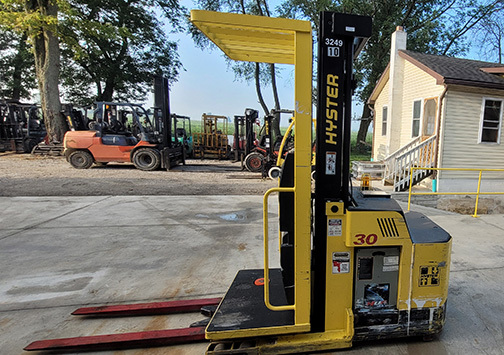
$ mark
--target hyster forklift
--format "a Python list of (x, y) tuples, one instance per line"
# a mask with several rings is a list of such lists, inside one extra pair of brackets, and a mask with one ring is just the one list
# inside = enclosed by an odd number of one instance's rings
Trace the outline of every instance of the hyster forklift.
[(126, 103), (98, 102), (94, 130), (88, 131), (68, 131), (64, 138), (64, 153), (66, 158), (73, 167), (80, 169), (87, 169), (95, 163), (104, 164), (111, 162), (132, 162), (139, 170), (150, 171), (160, 168), (168, 169), (180, 163), (185, 163), (184, 145), (178, 141), (175, 129), (175, 139), (172, 139), (172, 128), (168, 97), (168, 82), (166, 78), (160, 77), (154, 77), (154, 95), (156, 110), (160, 110), (161, 124), (156, 128), (157, 120), (151, 121), (148, 112), (139, 105)]
[[(295, 120), (294, 151), (289, 152), (283, 164), (278, 187), (268, 190), (264, 197), (264, 268), (239, 271), (223, 299), (180, 300), (153, 304), (122, 305), (80, 308), (72, 314), (88, 316), (156, 314), (198, 310), (203, 305), (211, 318), (205, 330), (201, 324), (188, 328), (37, 341), (27, 346), (25, 350), (45, 350), (121, 348), (129, 346), (155, 346), (206, 339), (211, 340), (206, 354), (294, 354), (350, 347), (356, 341), (414, 336), (431, 337), (441, 331), (445, 320), (451, 245), (450, 235), (426, 217), (416, 212), (404, 213), (397, 203), (386, 194), (351, 188), (349, 170), (352, 79), (352, 62), (371, 33), (371, 18), (327, 12), (321, 14), (318, 60), (315, 191), (311, 187), (312, 132), (311, 95), (312, 69), (312, 35), (310, 22), (296, 20), (202, 11), (191, 11), (191, 21), (232, 59), (295, 65)], [(273, 193), (279, 193), (279, 244), (268, 242), (268, 198)], [(269, 268), (269, 245), (280, 245), (280, 268)], [(213, 311), (207, 307), (217, 305)]]
[[(445, 319), (451, 244), (450, 235), (426, 217), (416, 212), (404, 213), (398, 204), (386, 194), (351, 188), (349, 172), (350, 160), (351, 98), (355, 83), (352, 74), (353, 61), (371, 34), (372, 23), (369, 17), (328, 12), (321, 12), (318, 45), (318, 62), (315, 188), (311, 188), (311, 117), (312, 43), (310, 22), (198, 11), (191, 11), (191, 21), (232, 59), (295, 65), (295, 128), (294, 151), (288, 154), (283, 165), (278, 187), (267, 191), (264, 198), (264, 269), (239, 271), (206, 328), (206, 338), (212, 341), (206, 354), (233, 354), (298, 353), (350, 347), (354, 341), (412, 336), (431, 336), (441, 331)], [(280, 269), (269, 268), (268, 215), (268, 197), (273, 193), (279, 193)]]

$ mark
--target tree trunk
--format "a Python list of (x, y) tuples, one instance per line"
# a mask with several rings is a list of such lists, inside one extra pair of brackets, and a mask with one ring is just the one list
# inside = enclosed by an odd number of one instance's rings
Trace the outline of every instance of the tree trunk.
[[(280, 110), (281, 108), (278, 93), (276, 81), (275, 65), (274, 64), (270, 64), (271, 83), (276, 110)], [(275, 143), (275, 140), (279, 137), (281, 137), (280, 126), (280, 122), (281, 114), (276, 112), (272, 121), (272, 126), (271, 128), (273, 132), (273, 140)]]
[[(40, 28), (32, 29), (35, 34), (32, 39), (34, 48), (35, 66), (43, 115), (48, 137), (50, 143), (62, 143), (64, 134), (68, 129), (65, 119), (61, 113), (61, 108), (59, 92), (60, 55), (59, 42), (57, 35), (47, 26), (41, 26)], [(26, 0), (26, 10), (29, 12), (37, 12), (45, 16), (57, 17), (58, 8), (55, 0)]]
[(356, 148), (357, 152), (362, 153), (366, 151), (367, 150), (367, 146), (362, 142), (366, 142), (366, 140), (368, 129), (372, 121), (371, 115), (371, 111), (368, 105), (366, 104), (365, 104), (361, 118), (359, 130), (357, 136)]
[(267, 115), (269, 114), (269, 110), (266, 104), (262, 95), (260, 83), (260, 79), (259, 75), (260, 71), (260, 67), (259, 63), (255, 63), (255, 80), (256, 92), (260, 103), (266, 116)]
[(114, 84), (113, 80), (107, 80), (105, 84), (105, 87), (103, 91), (97, 98), (97, 101), (110, 102), (112, 102), (114, 90)]

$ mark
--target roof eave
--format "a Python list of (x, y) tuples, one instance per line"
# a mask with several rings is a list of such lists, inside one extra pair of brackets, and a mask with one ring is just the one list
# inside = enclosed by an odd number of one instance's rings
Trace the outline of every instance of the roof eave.
[(483, 88), (492, 89), (504, 90), (504, 83), (502, 84), (498, 83), (482, 82), (476, 81), (462, 80), (449, 78), (445, 78), (444, 80), (444, 84), (449, 85), (456, 85), (467, 86)]

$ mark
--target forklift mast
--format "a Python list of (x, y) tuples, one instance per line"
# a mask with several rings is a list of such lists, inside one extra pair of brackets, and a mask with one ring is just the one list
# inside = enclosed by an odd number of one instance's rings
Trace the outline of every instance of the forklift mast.
[(154, 104), (155, 108), (161, 110), (162, 124), (162, 137), (163, 147), (168, 148), (172, 148), (172, 133), (171, 129), (172, 125), (171, 119), (172, 119), (170, 112), (169, 95), (168, 79), (161, 76), (154, 76)]
[[(313, 240), (314, 284), (316, 290), (324, 290), (326, 279), (325, 275), (327, 243), (326, 203), (331, 202), (342, 202), (345, 209), (350, 205), (351, 199), (349, 185), (351, 121), (351, 115), (352, 95), (355, 82), (353, 78), (353, 60), (357, 55), (366, 39), (371, 36), (372, 21), (370, 17), (329, 12), (322, 12), (320, 18), (320, 27), (318, 42), (318, 63), (316, 132), (315, 203), (315, 216), (316, 220)], [(313, 325), (316, 329), (323, 330), (324, 318), (325, 292), (316, 292), (313, 297), (313, 305), (314, 309), (312, 321)]]

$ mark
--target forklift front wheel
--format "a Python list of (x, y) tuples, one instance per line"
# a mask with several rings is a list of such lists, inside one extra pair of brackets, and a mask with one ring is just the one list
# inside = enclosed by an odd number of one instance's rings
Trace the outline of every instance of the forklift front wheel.
[(135, 166), (137, 168), (144, 171), (150, 171), (157, 170), (160, 166), (161, 159), (159, 151), (151, 148), (141, 148), (134, 152), (132, 159)]
[(277, 166), (273, 166), (268, 172), (268, 174), (269, 178), (274, 180), (280, 177), (281, 168)]
[(87, 169), (91, 167), (93, 163), (94, 160), (92, 155), (88, 152), (83, 150), (78, 150), (71, 153), (68, 158), (69, 163), (75, 168), (80, 169)]
[(260, 172), (262, 171), (262, 167), (264, 163), (264, 156), (256, 152), (252, 152), (245, 157), (245, 159), (244, 163), (246, 168), (251, 172)]

